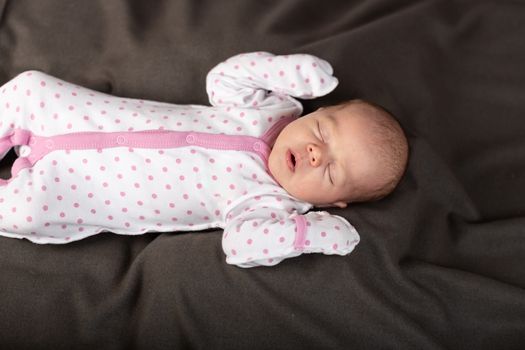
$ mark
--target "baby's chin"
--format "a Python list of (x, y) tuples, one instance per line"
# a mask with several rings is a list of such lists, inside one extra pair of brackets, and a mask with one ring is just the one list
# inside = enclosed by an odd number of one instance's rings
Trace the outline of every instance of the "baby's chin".
[(304, 193), (304, 191), (291, 189), (288, 189), (284, 186), (282, 186), (287, 192), (295, 198), (301, 201), (309, 203), (317, 207), (329, 207), (334, 205), (330, 203), (336, 202), (326, 198), (319, 198), (318, 194), (314, 193)]

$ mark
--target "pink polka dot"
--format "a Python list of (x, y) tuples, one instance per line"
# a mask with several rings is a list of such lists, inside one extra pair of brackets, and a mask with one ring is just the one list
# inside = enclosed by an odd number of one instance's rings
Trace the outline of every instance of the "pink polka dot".
[(263, 254), (268, 254), (269, 253), (268, 249), (263, 249)]
[(328, 234), (324, 231), (322, 231), (321, 234), (322, 237), (326, 237), (327, 235)]
[(332, 248), (335, 250), (337, 250), (338, 246), (338, 244), (333, 244)]
[(249, 245), (250, 245), (254, 242), (253, 241), (252, 239), (248, 239), (246, 243)]
[(34, 219), (30, 216), (27, 216), (26, 219), (27, 222), (32, 222), (33, 220)]

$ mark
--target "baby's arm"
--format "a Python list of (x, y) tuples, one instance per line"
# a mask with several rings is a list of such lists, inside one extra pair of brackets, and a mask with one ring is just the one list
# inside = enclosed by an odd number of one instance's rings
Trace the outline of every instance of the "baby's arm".
[(298, 104), (291, 96), (306, 99), (310, 99), (328, 94), (337, 86), (338, 80), (332, 75), (333, 70), (329, 63), (315, 56), (304, 54), (297, 54), (277, 56), (267, 52), (256, 52), (242, 54), (232, 57), (213, 68), (207, 75), (207, 91), (211, 105), (217, 106), (226, 106), (256, 108), (262, 108), (290, 102)]
[(359, 242), (359, 235), (352, 225), (347, 222), (344, 218), (323, 212), (310, 212), (304, 215), (289, 214), (285, 211), (265, 207), (245, 211), (230, 220), (225, 228), (223, 238), (223, 249), (227, 257), (225, 262), (242, 267), (251, 267), (264, 265), (269, 266), (274, 265), (287, 258), (295, 257), (305, 253), (317, 253), (343, 255), (349, 254)]

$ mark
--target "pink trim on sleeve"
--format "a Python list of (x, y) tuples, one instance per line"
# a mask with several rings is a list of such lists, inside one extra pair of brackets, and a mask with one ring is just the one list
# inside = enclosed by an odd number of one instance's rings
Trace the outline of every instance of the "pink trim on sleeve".
[(305, 246), (307, 230), (307, 223), (306, 219), (304, 215), (297, 215), (294, 219), (296, 226), (296, 232), (294, 244), (294, 248), (297, 250), (302, 250)]

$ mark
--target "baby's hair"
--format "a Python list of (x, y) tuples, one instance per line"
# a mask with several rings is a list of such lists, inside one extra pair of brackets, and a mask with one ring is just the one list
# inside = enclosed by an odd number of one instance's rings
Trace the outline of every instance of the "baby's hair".
[(384, 170), (383, 177), (381, 184), (376, 186), (372, 191), (368, 191), (353, 201), (371, 201), (381, 199), (393, 191), (400, 181), (405, 171), (407, 164), (409, 148), (405, 134), (398, 121), (394, 118), (392, 114), (382, 107), (373, 103), (359, 99), (355, 99), (342, 103), (342, 105), (356, 103), (368, 108), (371, 113), (367, 113), (367, 117), (372, 121), (371, 128), (372, 132), (370, 139), (372, 143), (373, 151), (381, 163)]

